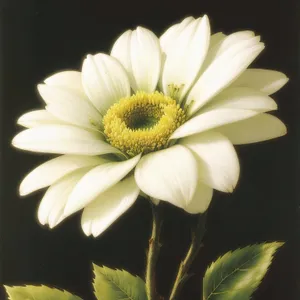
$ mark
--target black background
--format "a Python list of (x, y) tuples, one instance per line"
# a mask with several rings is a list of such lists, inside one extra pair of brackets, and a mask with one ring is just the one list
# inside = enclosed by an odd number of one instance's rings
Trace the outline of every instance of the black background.
[[(20, 130), (15, 124), (17, 117), (27, 111), (40, 108), (42, 103), (36, 93), (36, 84), (54, 72), (66, 69), (79, 69), (86, 53), (109, 52), (115, 38), (125, 30), (140, 25), (150, 28), (159, 35), (170, 25), (188, 15), (198, 16), (205, 13), (209, 15), (213, 30), (228, 33), (243, 29), (251, 29), (260, 34), (267, 47), (254, 66), (281, 70), (291, 79), (287, 86), (275, 95), (279, 108), (278, 116), (287, 124), (289, 132), (285, 137), (265, 143), (241, 146), (237, 148), (241, 163), (241, 179), (235, 192), (231, 195), (216, 193), (209, 214), (207, 235), (202, 249), (193, 266), (194, 277), (186, 284), (181, 299), (201, 299), (201, 277), (207, 265), (219, 255), (235, 248), (257, 242), (278, 240), (287, 242), (277, 255), (268, 274), (252, 299), (290, 300), (299, 299), (300, 278), (299, 273), (300, 233), (298, 205), (299, 196), (299, 118), (300, 114), (299, 97), (299, 30), (300, 26), (297, 2), (292, 0), (253, 0), (249, 1), (235, 0), (133, 1), (76, 1), (9, 0), (1, 3), (1, 90), (1, 136), (2, 140), (1, 159), (1, 234), (0, 238), (1, 256), (1, 282), (8, 285), (44, 283), (66, 289), (86, 299), (93, 299), (91, 284), (92, 274), (91, 262), (128, 270), (143, 277), (148, 237), (150, 233), (151, 217), (149, 204), (141, 198), (128, 213), (123, 216), (98, 239), (86, 238), (80, 229), (79, 214), (70, 219), (52, 231), (39, 225), (36, 219), (36, 210), (43, 193), (39, 192), (24, 199), (17, 196), (17, 188), (23, 176), (39, 163), (44, 161), (49, 157), (17, 151), (10, 146), (11, 139)], [(157, 271), (158, 288), (162, 295), (167, 296), (179, 262), (189, 242), (189, 228), (194, 219), (177, 209), (166, 206), (163, 236), (163, 246)]]

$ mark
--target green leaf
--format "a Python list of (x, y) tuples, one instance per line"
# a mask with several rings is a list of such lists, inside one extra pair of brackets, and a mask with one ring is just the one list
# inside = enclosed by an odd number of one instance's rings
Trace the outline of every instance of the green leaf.
[(94, 286), (95, 294), (98, 300), (147, 300), (145, 285), (144, 281), (140, 278), (132, 275), (124, 270), (115, 270), (105, 267), (106, 266), (101, 267), (94, 265), (95, 280), (93, 284)]
[(273, 242), (253, 245), (227, 253), (213, 262), (206, 272), (203, 281), (203, 300), (246, 300), (250, 299), (251, 295), (257, 288), (268, 269), (272, 261), (273, 256), (277, 249), (283, 245), (283, 243)]
[(8, 299), (11, 300), (82, 300), (82, 299), (76, 296), (69, 293), (69, 292), (56, 289), (50, 288), (46, 286), (34, 286), (28, 285), (26, 286), (17, 286), (11, 287), (5, 286), (6, 291), (9, 297)]

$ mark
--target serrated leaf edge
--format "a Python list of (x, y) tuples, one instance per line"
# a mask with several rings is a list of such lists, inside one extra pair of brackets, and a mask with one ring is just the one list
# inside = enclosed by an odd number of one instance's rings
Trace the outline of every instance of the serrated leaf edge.
[[(236, 252), (249, 248), (262, 245), (263, 246), (268, 246), (269, 250), (273, 251), (272, 252), (270, 256), (270, 260), (268, 264), (266, 272), (268, 271), (269, 267), (273, 261), (274, 255), (278, 249), (284, 245), (284, 242), (273, 242), (269, 243), (258, 243), (250, 245), (247, 246), (242, 248), (240, 247), (232, 251), (232, 250), (218, 257), (217, 260), (213, 261), (206, 271), (204, 277), (204, 278), (209, 274), (211, 274), (215, 266), (221, 259), (225, 259), (226, 256), (230, 256)], [(235, 268), (232, 272), (224, 277), (221, 281), (208, 296), (203, 300), (208, 300), (212, 296), (210, 295), (223, 294), (227, 293), (230, 291), (226, 291), (218, 293), (214, 293), (214, 292), (220, 285), (224, 280), (230, 276), (235, 272), (241, 268)], [(242, 266), (259, 255), (261, 252), (260, 253), (254, 256), (250, 259), (246, 261), (242, 264)], [(237, 291), (240, 289), (235, 289), (232, 291)], [(255, 282), (261, 282), (261, 280), (259, 280)], [(257, 287), (253, 290), (253, 292), (255, 291)]]
[[(104, 276), (105, 276), (108, 281), (113, 283), (116, 287), (126, 295), (129, 300), (136, 300), (129, 295), (128, 295), (126, 291), (125, 291), (112, 280), (111, 280), (107, 277), (105, 273), (104, 273), (101, 271), (106, 269), (118, 272), (122, 272), (127, 273), (131, 276), (143, 281), (139, 276), (135, 275), (133, 275), (127, 271), (123, 269), (109, 268), (103, 265), (101, 266), (99, 266), (93, 263), (93, 271), (95, 276), (96, 276), (96, 273), (98, 271)], [(95, 297), (97, 297), (96, 293), (95, 284), (96, 277), (95, 278), (94, 276), (93, 283), (94, 289), (94, 293)], [(126, 300), (126, 298), (122, 299), (122, 300)]]
[(10, 290), (16, 288), (34, 288), (39, 287), (37, 288), (42, 288), (44, 287), (48, 289), (57, 291), (62, 292), (65, 294), (75, 297), (82, 300), (83, 299), (78, 296), (73, 294), (64, 289), (59, 288), (55, 287), (50, 287), (46, 285), (42, 284), (36, 285), (31, 285), (33, 284), (28, 285), (24, 284), (25, 285), (8, 286), (10, 285), (3, 285), (8, 296), (9, 297), (8, 300), (14, 300), (10, 297), (12, 297)]

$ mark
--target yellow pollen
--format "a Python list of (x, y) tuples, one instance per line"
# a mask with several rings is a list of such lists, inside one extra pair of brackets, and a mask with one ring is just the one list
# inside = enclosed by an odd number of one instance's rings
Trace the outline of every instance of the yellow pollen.
[(142, 92), (138, 92), (130, 97), (123, 98), (109, 109), (103, 119), (104, 131), (108, 142), (125, 153), (130, 156), (134, 156), (140, 153), (147, 153), (159, 150), (166, 147), (170, 136), (185, 120), (185, 114), (175, 100), (158, 92), (148, 93)]

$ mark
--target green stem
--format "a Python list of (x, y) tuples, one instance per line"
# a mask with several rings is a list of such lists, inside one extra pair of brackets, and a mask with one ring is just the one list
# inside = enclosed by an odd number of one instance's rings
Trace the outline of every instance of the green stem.
[(146, 289), (148, 300), (156, 300), (158, 297), (156, 290), (155, 275), (155, 269), (158, 258), (161, 245), (159, 239), (161, 228), (162, 222), (160, 208), (156, 205), (152, 204), (152, 213), (153, 217), (152, 232), (151, 237), (149, 240), (149, 247), (147, 259), (146, 274)]
[(192, 241), (188, 251), (184, 259), (181, 263), (175, 280), (169, 300), (177, 300), (184, 284), (190, 276), (188, 272), (202, 245), (202, 240), (204, 236), (205, 232), (206, 213), (201, 215), (200, 215), (197, 223), (195, 228), (193, 232)]

